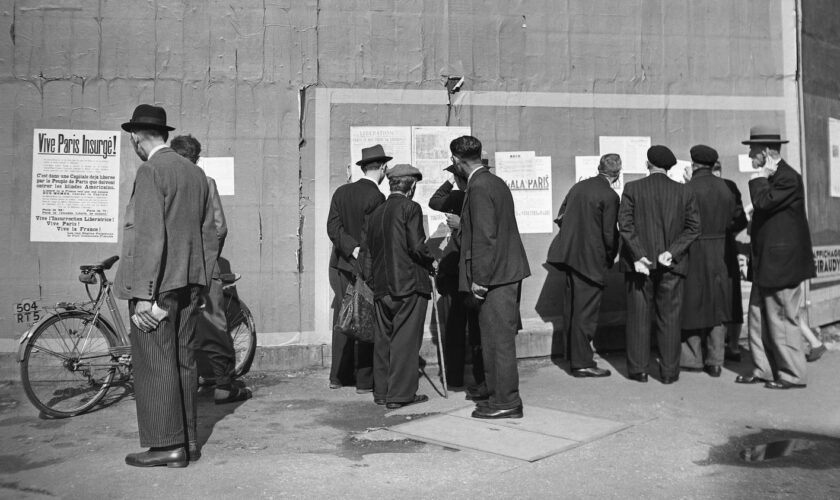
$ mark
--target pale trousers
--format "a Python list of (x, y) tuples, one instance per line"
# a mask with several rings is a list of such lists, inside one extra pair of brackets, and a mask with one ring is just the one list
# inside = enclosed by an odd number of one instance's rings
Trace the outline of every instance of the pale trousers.
[(782, 380), (796, 384), (806, 384), (806, 360), (802, 336), (798, 324), (798, 319), (804, 294), (802, 285), (790, 288), (778, 289), (764, 288), (753, 284), (750, 297), (748, 313), (749, 343), (753, 361), (753, 376), (768, 380)]

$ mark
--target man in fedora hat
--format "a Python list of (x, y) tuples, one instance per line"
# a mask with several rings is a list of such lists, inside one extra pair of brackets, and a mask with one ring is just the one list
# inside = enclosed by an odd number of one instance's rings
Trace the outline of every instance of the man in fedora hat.
[(804, 297), (802, 283), (816, 275), (809, 228), (806, 216), (803, 181), (800, 175), (780, 157), (781, 145), (787, 143), (775, 128), (756, 126), (750, 129), (750, 139), (741, 143), (750, 147), (749, 155), (758, 175), (748, 183), (754, 210), (750, 228), (753, 278), (748, 314), (749, 343), (754, 367), (750, 374), (737, 376), (736, 383), (762, 383), (771, 389), (803, 388), (806, 384), (806, 359), (799, 326), (799, 314)]
[(197, 316), (196, 311), (201, 290), (208, 282), (208, 275), (218, 250), (215, 224), (212, 218), (204, 215), (213, 211), (206, 177), (201, 169), (165, 145), (172, 128), (166, 124), (166, 111), (160, 107), (143, 104), (136, 108), (130, 121), (122, 124), (136, 153), (143, 162), (137, 170), (133, 191), (127, 207), (120, 264), (115, 280), (117, 297), (129, 300), (135, 396), (140, 442), (149, 451), (129, 454), (125, 459), (127, 464), (142, 467), (157, 466), (184, 467), (198, 456), (196, 441), (196, 408), (197, 372), (191, 344)]
[(693, 196), (684, 185), (669, 178), (667, 172), (678, 162), (670, 149), (661, 145), (654, 145), (647, 150), (647, 165), (650, 175), (642, 179), (627, 183), (623, 192), (618, 215), (619, 231), (624, 243), (621, 252), (620, 269), (624, 272), (627, 298), (626, 353), (629, 379), (644, 383), (648, 381), (651, 329), (652, 324), (658, 345), (661, 382), (669, 385), (679, 379), (681, 315), (684, 280), (687, 268), (687, 249), (700, 233), (700, 220), (696, 203)]
[[(681, 369), (688, 371), (705, 371), (712, 377), (720, 377), (725, 354), (727, 327), (723, 324), (732, 321), (732, 282), (730, 278), (731, 265), (727, 260), (728, 234), (740, 231), (746, 227), (746, 218), (740, 197), (735, 195), (725, 181), (712, 173), (712, 169), (718, 159), (717, 150), (705, 145), (696, 145), (690, 149), (692, 174), (686, 185), (687, 190), (693, 194), (698, 206), (701, 224), (701, 235), (690, 245), (687, 271), (685, 279), (682, 315), (683, 340), (681, 351)], [(740, 302), (740, 290), (737, 297)]]
[[(349, 285), (360, 272), (357, 260), (362, 244), (362, 228), (366, 218), (375, 208), (384, 202), (385, 198), (378, 186), (384, 177), (386, 164), (393, 158), (384, 154), (383, 146), (377, 145), (362, 149), (362, 158), (357, 163), (365, 175), (353, 183), (340, 186), (332, 196), (327, 223), (327, 233), (334, 246), (330, 261), (329, 278), (334, 294), (333, 309), (334, 307), (333, 324), (337, 322), (342, 299)], [(332, 335), (332, 357), (329, 383), (332, 390), (346, 386), (355, 385), (357, 393), (371, 393), (373, 388), (373, 344), (360, 342), (334, 331)]]
[(390, 169), (387, 174), (391, 192), (387, 200), (370, 214), (364, 229), (367, 251), (364, 261), (364, 274), (374, 294), (377, 324), (374, 352), (374, 402), (385, 405), (389, 410), (427, 401), (429, 396), (416, 394), (419, 384), (419, 351), (422, 341), (424, 320), (431, 292), (430, 274), (434, 257), (426, 246), (421, 205), (412, 200), (417, 182), (423, 179), (419, 169), (407, 164), (399, 164)]

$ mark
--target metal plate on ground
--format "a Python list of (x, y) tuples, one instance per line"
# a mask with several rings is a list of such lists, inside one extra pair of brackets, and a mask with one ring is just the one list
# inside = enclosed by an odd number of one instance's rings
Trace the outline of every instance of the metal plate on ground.
[(482, 420), (470, 417), (474, 407), (470, 406), (444, 414), (420, 419), (393, 427), (390, 430), (418, 440), (450, 447), (486, 452), (532, 462), (556, 454), (627, 428), (628, 424), (620, 422), (563, 411), (530, 406), (525, 408), (525, 416), (521, 419)]

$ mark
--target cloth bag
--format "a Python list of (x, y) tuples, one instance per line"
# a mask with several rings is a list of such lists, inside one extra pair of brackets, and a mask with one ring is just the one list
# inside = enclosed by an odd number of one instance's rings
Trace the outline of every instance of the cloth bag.
[(372, 343), (374, 342), (376, 324), (373, 292), (361, 278), (357, 277), (355, 283), (349, 285), (342, 300), (337, 323), (334, 327), (334, 331), (360, 341)]

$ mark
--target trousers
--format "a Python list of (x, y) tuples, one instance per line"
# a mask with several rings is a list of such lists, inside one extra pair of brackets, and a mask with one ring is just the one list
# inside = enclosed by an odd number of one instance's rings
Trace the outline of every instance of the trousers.
[(748, 313), (749, 344), (753, 363), (753, 376), (768, 380), (782, 380), (796, 384), (805, 384), (807, 379), (805, 353), (798, 321), (803, 296), (802, 285), (790, 288), (778, 289), (769, 289), (753, 284), (750, 297)]

